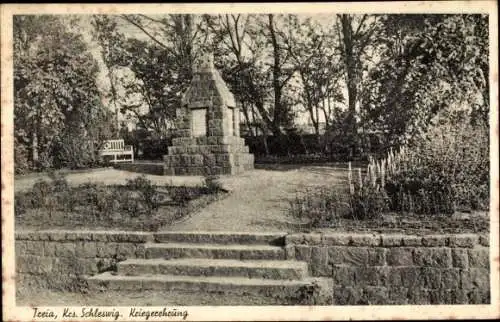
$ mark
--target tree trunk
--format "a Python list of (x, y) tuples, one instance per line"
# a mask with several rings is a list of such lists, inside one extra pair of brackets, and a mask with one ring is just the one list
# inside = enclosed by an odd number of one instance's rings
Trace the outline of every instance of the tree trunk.
[(318, 144), (320, 141), (319, 123), (319, 108), (317, 103), (315, 106), (316, 121), (315, 126), (315, 132)]
[(323, 104), (323, 108), (325, 116), (325, 123), (327, 127), (330, 125), (330, 118), (332, 113), (331, 104), (331, 98), (329, 97), (328, 96), (327, 101), (328, 112), (326, 112), (325, 107)]
[(281, 132), (280, 127), (282, 122), (281, 119), (282, 115), (281, 96), (281, 89), (280, 78), (281, 74), (280, 65), (280, 49), (277, 40), (274, 28), (274, 17), (273, 13), (268, 15), (269, 21), (269, 28), (273, 50), (273, 57), (274, 61), (273, 66), (273, 79), (274, 101), (274, 109), (272, 127), (273, 134), (278, 137), (281, 137)]
[(347, 75), (348, 106), (348, 115), (347, 120), (349, 133), (352, 141), (351, 144), (351, 154), (355, 152), (357, 136), (356, 111), (357, 89), (357, 80), (356, 59), (354, 51), (354, 44), (352, 24), (352, 19), (349, 15), (343, 14), (341, 17), (343, 39), (344, 55), (344, 59)]
[(32, 154), (33, 166), (36, 168), (39, 160), (38, 145), (38, 137), (36, 127), (33, 129), (32, 136)]
[(268, 146), (267, 138), (268, 140), (268, 138), (266, 129), (262, 128), (263, 134), (263, 139), (265, 150), (266, 156), (269, 156), (270, 154)]
[(253, 136), (252, 127), (248, 111), (247, 107), (244, 101), (241, 102), (242, 109), (245, 119), (247, 130), (250, 136)]
[(304, 141), (303, 136), (302, 134), (299, 134), (301, 144), (303, 147), (306, 155), (310, 154), (309, 153), (309, 151), (307, 147), (307, 146)]

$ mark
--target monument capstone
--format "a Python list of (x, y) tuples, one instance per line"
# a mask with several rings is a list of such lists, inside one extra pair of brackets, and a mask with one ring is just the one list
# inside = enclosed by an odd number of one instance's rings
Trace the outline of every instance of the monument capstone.
[(205, 54), (194, 63), (193, 70), (193, 77), (189, 87), (183, 95), (176, 126), (178, 136), (172, 140), (172, 146), (168, 147), (168, 155), (164, 155), (164, 175), (204, 175), (237, 174), (249, 169), (253, 169), (254, 163), (254, 155), (249, 153), (249, 148), (245, 144), (244, 139), (239, 136), (239, 109), (233, 95), (214, 66), (213, 54)]

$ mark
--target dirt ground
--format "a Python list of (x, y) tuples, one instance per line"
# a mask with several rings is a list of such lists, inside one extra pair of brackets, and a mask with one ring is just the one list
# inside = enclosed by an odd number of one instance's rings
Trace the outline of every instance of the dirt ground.
[(171, 292), (151, 291), (130, 292), (110, 291), (99, 293), (86, 294), (77, 292), (58, 291), (45, 289), (32, 289), (17, 293), (16, 299), (16, 306), (102, 306), (102, 302), (109, 306), (161, 306), (170, 305), (174, 306), (197, 305), (270, 305), (283, 304), (272, 298), (252, 296), (239, 296), (218, 294), (202, 293)]

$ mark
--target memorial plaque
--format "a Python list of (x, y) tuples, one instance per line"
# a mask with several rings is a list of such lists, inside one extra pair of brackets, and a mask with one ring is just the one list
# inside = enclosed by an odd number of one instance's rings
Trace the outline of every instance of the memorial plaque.
[(197, 110), (192, 110), (192, 132), (194, 137), (206, 136), (207, 134), (207, 128), (206, 124), (207, 118), (206, 120), (207, 110), (205, 109), (195, 109)]

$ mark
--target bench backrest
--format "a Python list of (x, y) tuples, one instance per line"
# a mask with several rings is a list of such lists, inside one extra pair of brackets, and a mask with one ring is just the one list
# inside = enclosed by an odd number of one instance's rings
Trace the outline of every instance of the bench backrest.
[(124, 146), (124, 141), (123, 139), (120, 139), (116, 140), (109, 140), (105, 141), (103, 146), (102, 150), (106, 151), (117, 150), (124, 150), (125, 144)]

